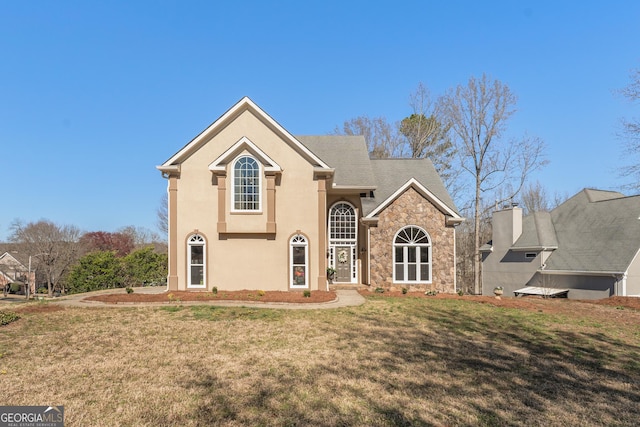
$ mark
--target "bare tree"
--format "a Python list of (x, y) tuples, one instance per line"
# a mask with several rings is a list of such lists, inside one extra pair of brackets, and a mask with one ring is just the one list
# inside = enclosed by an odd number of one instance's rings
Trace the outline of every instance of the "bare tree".
[[(118, 229), (118, 233), (120, 233), (129, 236), (132, 240), (135, 249), (141, 248), (146, 246), (156, 244), (165, 240), (157, 233), (144, 227), (130, 225)], [(160, 226), (159, 218), (158, 220), (158, 226)]]
[(159, 205), (156, 212), (157, 218), (156, 226), (165, 237), (165, 240), (168, 233), (168, 194), (169, 193), (165, 192), (162, 197)]
[(536, 183), (529, 183), (524, 186), (521, 195), (523, 206), (523, 213), (526, 215), (536, 212), (545, 211), (549, 212), (552, 208), (552, 205), (545, 188), (541, 185), (539, 181), (534, 182)]
[(450, 126), (444, 122), (441, 112), (441, 107), (439, 103), (433, 101), (429, 90), (423, 83), (419, 83), (416, 91), (411, 94), (409, 104), (413, 112), (410, 116), (401, 121), (399, 130), (406, 138), (410, 157), (415, 158), (430, 157), (444, 153), (450, 152), (453, 148), (447, 134)]
[[(630, 178), (631, 182), (625, 186), (636, 190), (640, 189), (640, 117), (635, 117), (630, 119), (622, 119), (622, 131), (620, 135), (625, 144), (625, 156), (634, 159), (633, 163), (624, 168), (622, 173), (623, 177)], [(630, 73), (631, 83), (620, 91), (620, 92), (630, 103), (640, 103), (640, 69), (636, 69)]]
[(408, 152), (402, 154), (414, 158), (428, 158), (433, 161), (434, 166), (449, 192), (454, 198), (458, 191), (456, 179), (460, 172), (452, 167), (455, 151), (449, 135), (450, 124), (443, 114), (443, 109), (440, 100), (433, 101), (429, 90), (422, 82), (410, 96), (409, 104), (413, 113), (400, 122), (399, 130), (406, 140), (405, 146)]
[(80, 230), (74, 226), (59, 226), (48, 220), (41, 220), (34, 223), (24, 224), (20, 221), (14, 221), (11, 227), (10, 241), (24, 244), (25, 249), (36, 264), (44, 271), (48, 285), (48, 293), (51, 298), (53, 291), (59, 286), (61, 278), (65, 275), (71, 265), (77, 261), (79, 245)]
[(480, 243), (483, 194), (505, 187), (508, 183), (514, 190), (498, 203), (513, 198), (522, 188), (527, 177), (545, 163), (543, 156), (544, 144), (540, 139), (525, 136), (519, 140), (506, 140), (504, 136), (509, 118), (515, 113), (516, 98), (507, 85), (497, 80), (491, 81), (484, 73), (479, 79), (471, 77), (466, 85), (460, 85), (446, 94), (442, 100), (444, 112), (451, 126), (452, 141), (455, 147), (461, 169), (469, 179), (473, 194), (472, 209), (474, 220), (474, 292), (480, 294)]
[(396, 157), (401, 149), (401, 141), (397, 130), (397, 126), (390, 123), (383, 117), (370, 118), (367, 116), (360, 116), (344, 122), (342, 128), (336, 127), (333, 133), (337, 135), (362, 135), (367, 143), (369, 154), (371, 158), (381, 158)]

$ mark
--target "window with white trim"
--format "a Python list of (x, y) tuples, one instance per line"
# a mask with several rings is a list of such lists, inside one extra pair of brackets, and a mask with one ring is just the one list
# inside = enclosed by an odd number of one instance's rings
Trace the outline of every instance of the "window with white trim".
[(338, 203), (330, 210), (330, 240), (335, 241), (344, 241), (355, 242), (356, 240), (357, 224), (355, 210), (350, 204), (344, 203)]
[(396, 234), (393, 244), (393, 275), (395, 283), (431, 283), (431, 241), (426, 231), (419, 227), (415, 226), (407, 226), (402, 229)]
[(232, 201), (233, 211), (261, 211), (261, 190), (260, 167), (259, 163), (252, 157), (248, 156), (241, 156), (233, 163), (233, 174)]
[(343, 263), (346, 267), (350, 266), (349, 281), (354, 284), (357, 280), (357, 235), (358, 231), (357, 212), (355, 208), (350, 204), (346, 202), (339, 202), (332, 206), (329, 212), (329, 225), (328, 229), (329, 239), (329, 266), (337, 269), (337, 280), (341, 281), (345, 279), (345, 275), (340, 272), (340, 263), (336, 258), (336, 250), (340, 247), (346, 247), (350, 248), (350, 259)]
[(293, 288), (308, 288), (308, 244), (307, 240), (303, 235), (297, 234), (291, 238), (289, 248), (290, 246), (290, 267), (291, 281), (290, 286)]
[(206, 277), (205, 272), (206, 268), (205, 261), (205, 249), (206, 245), (205, 240), (200, 234), (195, 234), (188, 239), (188, 255), (188, 281), (187, 286), (191, 288), (206, 288)]

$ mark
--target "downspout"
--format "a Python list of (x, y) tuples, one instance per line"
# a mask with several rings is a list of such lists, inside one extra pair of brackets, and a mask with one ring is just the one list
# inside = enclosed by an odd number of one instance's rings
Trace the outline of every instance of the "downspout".
[(370, 255), (371, 251), (371, 247), (370, 226), (367, 226), (367, 280), (366, 284), (370, 287), (370, 277), (371, 271), (370, 273), (371, 261), (371, 257)]
[[(456, 231), (456, 227), (453, 227), (453, 244), (454, 254), (453, 258), (454, 284), (454, 293), (458, 293), (457, 284), (457, 253), (456, 238), (457, 240)], [(482, 275), (481, 280), (483, 283), (483, 273), (481, 273)]]

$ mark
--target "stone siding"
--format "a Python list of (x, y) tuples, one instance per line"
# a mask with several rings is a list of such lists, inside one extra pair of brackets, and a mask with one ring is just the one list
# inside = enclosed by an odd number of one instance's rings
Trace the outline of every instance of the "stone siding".
[[(377, 227), (371, 227), (370, 232), (371, 286), (386, 288), (392, 290), (399, 290), (405, 287), (412, 291), (435, 290), (439, 292), (450, 293), (455, 292), (454, 284), (455, 276), (455, 238), (453, 226), (446, 226), (446, 216), (429, 201), (412, 188), (409, 188), (390, 205), (380, 213)], [(401, 229), (410, 225), (418, 226), (427, 231), (431, 240), (432, 262), (432, 284), (393, 284), (393, 242), (395, 234)]]

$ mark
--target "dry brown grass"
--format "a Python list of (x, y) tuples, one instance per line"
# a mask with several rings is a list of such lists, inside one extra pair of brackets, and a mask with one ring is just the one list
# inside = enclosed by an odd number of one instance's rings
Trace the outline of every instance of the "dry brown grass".
[[(566, 304), (567, 311), (550, 313), (519, 310), (454, 299), (383, 298), (372, 296), (363, 307), (331, 310), (287, 311), (201, 306), (174, 306), (155, 308), (24, 310), (19, 321), (0, 328), (0, 403), (24, 405), (65, 405), (66, 426), (115, 426), (374, 425), (538, 425), (542, 426), (593, 425), (636, 425), (640, 415), (639, 311), (594, 305), (600, 315), (592, 318)], [(614, 314), (622, 313), (636, 322), (619, 322)]]

